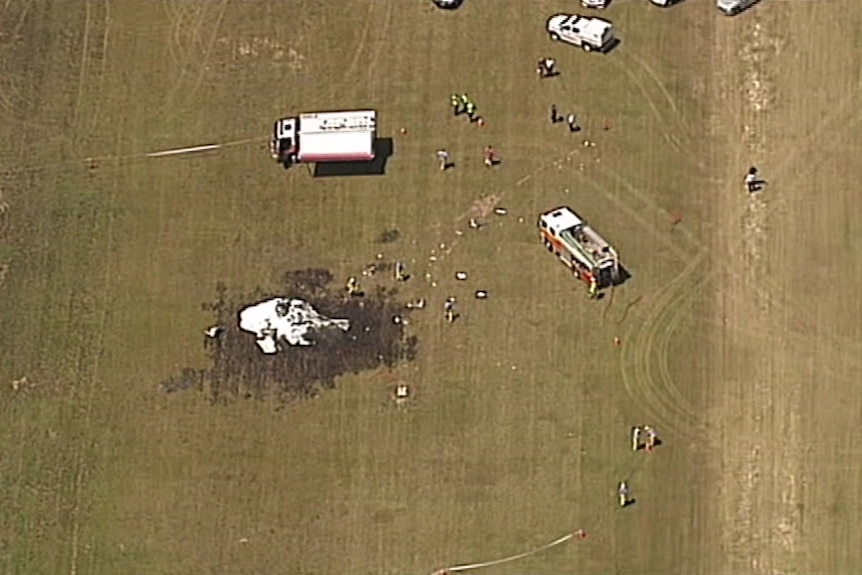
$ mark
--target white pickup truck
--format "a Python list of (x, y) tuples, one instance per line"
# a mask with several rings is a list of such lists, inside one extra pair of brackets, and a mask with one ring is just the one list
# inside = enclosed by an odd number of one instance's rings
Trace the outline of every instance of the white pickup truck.
[(612, 23), (598, 18), (591, 18), (577, 15), (557, 14), (547, 20), (547, 31), (552, 41), (560, 41), (581, 47), (586, 51), (605, 51), (614, 42), (615, 38)]

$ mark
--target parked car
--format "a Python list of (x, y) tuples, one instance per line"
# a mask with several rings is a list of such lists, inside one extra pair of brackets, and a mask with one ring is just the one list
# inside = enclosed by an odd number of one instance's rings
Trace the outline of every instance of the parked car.
[(585, 8), (599, 9), (603, 9), (607, 7), (609, 0), (581, 0), (581, 5)]
[(458, 8), (462, 4), (463, 0), (432, 0), (437, 7), (443, 9), (453, 9)]
[(716, 0), (716, 5), (718, 9), (726, 15), (731, 16), (739, 13), (752, 6), (760, 0)]

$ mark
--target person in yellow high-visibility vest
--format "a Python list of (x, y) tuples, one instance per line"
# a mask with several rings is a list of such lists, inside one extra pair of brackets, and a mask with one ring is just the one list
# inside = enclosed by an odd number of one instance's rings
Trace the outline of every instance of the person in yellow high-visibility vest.
[(463, 112), (461, 96), (457, 94), (452, 94), (450, 97), (450, 104), (453, 111), (453, 115), (456, 116), (460, 115)]
[(589, 294), (590, 299), (595, 299), (598, 295), (598, 284), (596, 279), (597, 278), (593, 277), (590, 279)]

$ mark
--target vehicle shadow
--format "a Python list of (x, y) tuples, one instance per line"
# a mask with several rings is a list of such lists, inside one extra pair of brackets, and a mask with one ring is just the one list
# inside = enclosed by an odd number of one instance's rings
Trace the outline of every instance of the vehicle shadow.
[(734, 14), (737, 15), (741, 14), (753, 8), (762, 1), (760, 0), (753, 0), (750, 4), (744, 7)]
[(627, 268), (620, 263), (617, 274), (611, 278), (610, 287), (617, 287), (621, 286), (633, 277)]
[(375, 158), (370, 161), (316, 163), (313, 172), (313, 177), (354, 176), (385, 175), (386, 166), (389, 158), (394, 154), (394, 142), (392, 138), (379, 138), (374, 141)]
[(604, 54), (608, 54), (615, 50), (618, 46), (622, 44), (622, 40), (618, 38), (614, 38), (614, 39), (610, 41), (606, 47), (600, 52)]

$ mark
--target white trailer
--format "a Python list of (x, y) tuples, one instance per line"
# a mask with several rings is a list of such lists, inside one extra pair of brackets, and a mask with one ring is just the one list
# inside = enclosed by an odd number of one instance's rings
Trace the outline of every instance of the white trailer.
[(369, 161), (375, 159), (376, 123), (376, 111), (372, 110), (304, 113), (297, 116), (280, 119), (275, 123), (271, 149), (271, 156), (281, 164)]

